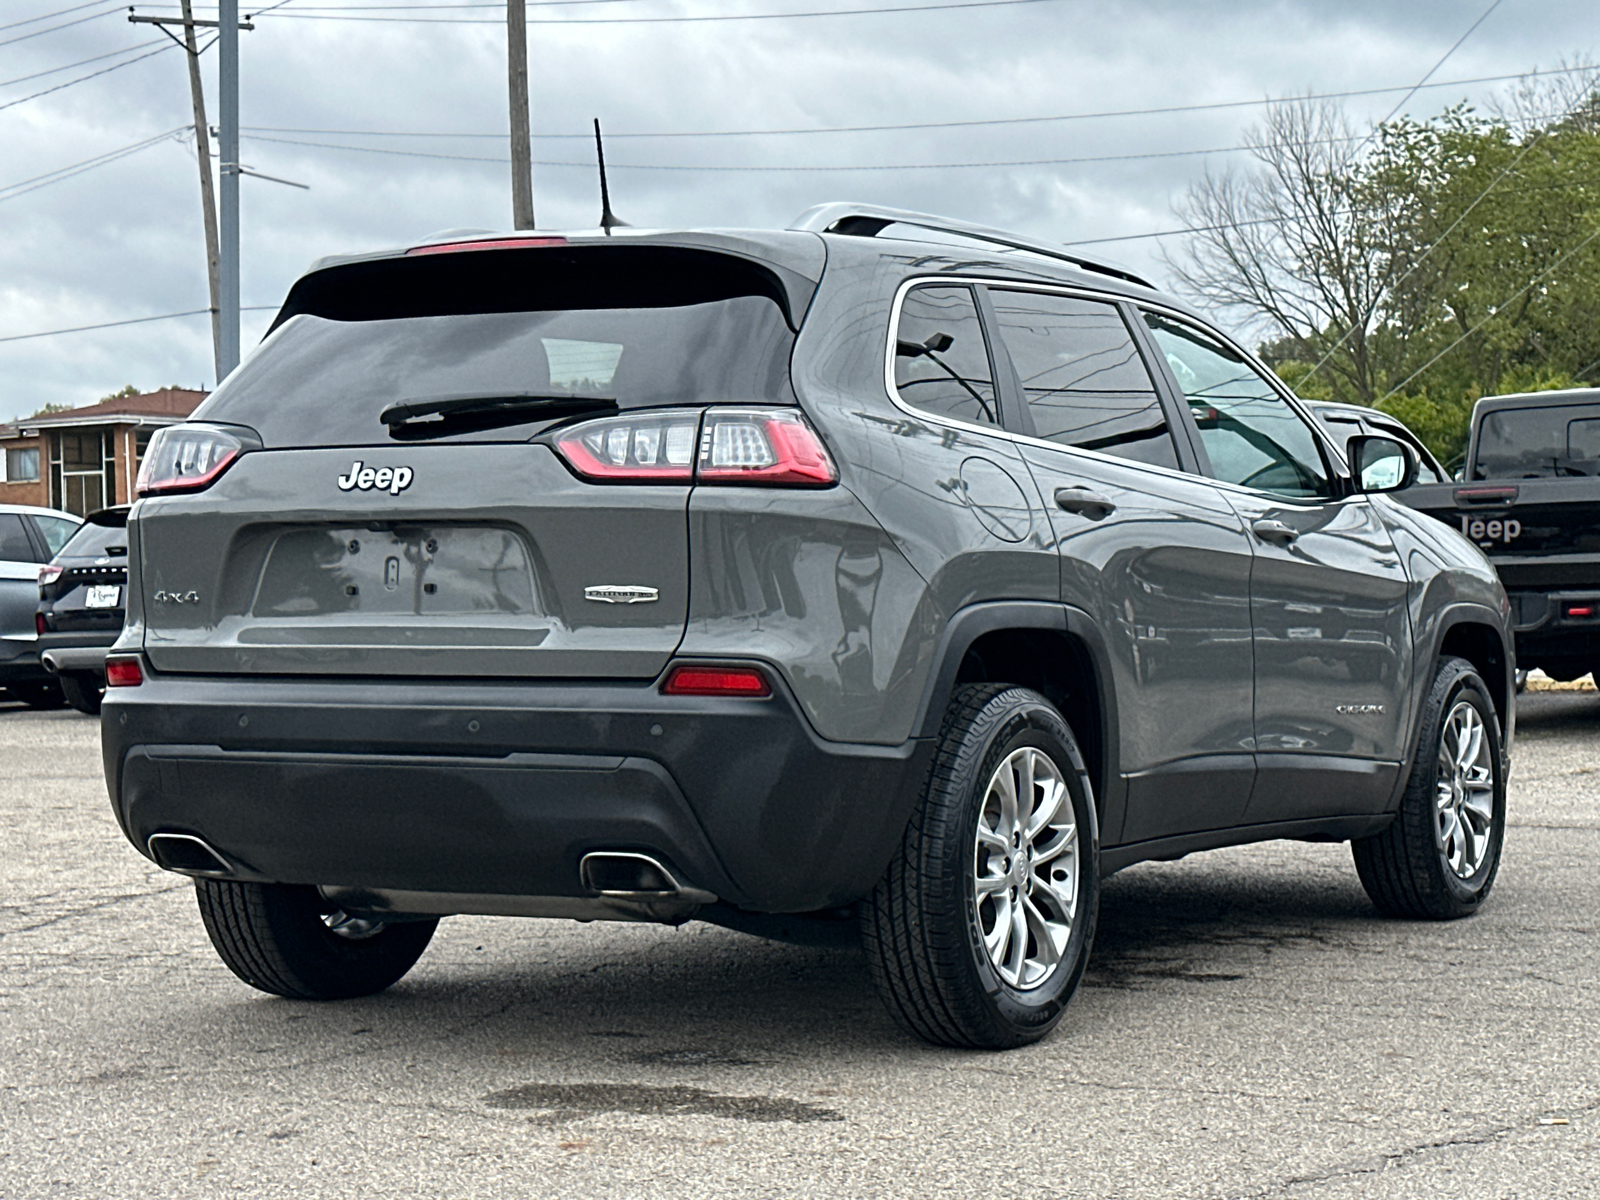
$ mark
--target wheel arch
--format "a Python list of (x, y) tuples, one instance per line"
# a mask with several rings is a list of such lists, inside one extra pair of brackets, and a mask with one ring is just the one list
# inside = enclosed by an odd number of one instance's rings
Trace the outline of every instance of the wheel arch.
[(1063, 713), (1080, 745), (1095, 790), (1101, 829), (1113, 828), (1120, 818), (1122, 800), (1117, 718), (1108, 651), (1097, 627), (1087, 614), (1070, 606), (1041, 602), (991, 602), (972, 605), (953, 615), (941, 640), (915, 727), (918, 737), (934, 737), (957, 686), (975, 682), (998, 682), (1033, 688), (1048, 696)]
[(1446, 612), (1441, 619), (1439, 644), (1432, 662), (1448, 656), (1461, 657), (1472, 664), (1487, 685), (1502, 731), (1503, 742), (1509, 751), (1514, 725), (1514, 653), (1492, 619), (1475, 608), (1463, 605)]

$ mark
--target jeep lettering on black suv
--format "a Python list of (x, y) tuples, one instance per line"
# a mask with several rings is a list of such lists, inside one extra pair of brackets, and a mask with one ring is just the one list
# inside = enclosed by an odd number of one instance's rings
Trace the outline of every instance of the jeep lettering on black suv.
[[(1513, 665), (1505, 596), (1479, 551), (1450, 530), (1360, 486), (1271, 373), (1194, 314), (1125, 272), (1002, 232), (895, 211), (833, 204), (780, 231), (493, 236), (319, 263), (293, 287), (265, 342), (192, 416), (151, 441), (131, 519), (128, 625), (110, 661), (103, 716), (105, 768), (118, 820), (135, 846), (165, 868), (194, 875), (204, 924), (226, 965), (259, 990), (308, 999), (370, 994), (403, 976), (448, 913), (711, 922), (762, 933), (852, 916), (886, 1004), (905, 1029), (938, 1044), (1004, 1048), (1040, 1038), (1057, 1023), (1090, 955), (1101, 877), (1137, 861), (1269, 838), (1348, 839), (1372, 900), (1390, 914), (1444, 919), (1474, 912), (1494, 881), (1503, 833)], [(1416, 456), (1394, 439), (1352, 440), (1355, 474), (1411, 483)]]

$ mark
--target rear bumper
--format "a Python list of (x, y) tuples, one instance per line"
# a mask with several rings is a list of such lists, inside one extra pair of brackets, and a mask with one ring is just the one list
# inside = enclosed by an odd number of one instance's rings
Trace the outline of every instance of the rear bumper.
[(782, 684), (765, 700), (665, 697), (649, 684), (199, 678), (154, 674), (141, 687), (110, 689), (101, 712), (105, 769), (114, 810), (129, 840), (144, 853), (153, 832), (199, 835), (234, 864), (241, 879), (397, 890), (558, 897), (592, 897), (580, 881), (579, 862), (591, 850), (636, 850), (659, 858), (684, 882), (740, 907), (766, 912), (803, 912), (850, 903), (873, 888), (902, 834), (933, 747), (917, 740), (893, 748), (828, 743), (816, 737)]
[(106, 632), (47, 633), (39, 635), (37, 644), (41, 662), (45, 669), (53, 673), (85, 672), (104, 676), (104, 659), (120, 634), (119, 629)]
[[(1600, 668), (1600, 587), (1581, 590), (1508, 592), (1513, 608), (1518, 667), (1535, 667), (1559, 661), (1592, 664), (1587, 669)], [(1568, 610), (1574, 606), (1591, 609), (1591, 615), (1572, 616)]]

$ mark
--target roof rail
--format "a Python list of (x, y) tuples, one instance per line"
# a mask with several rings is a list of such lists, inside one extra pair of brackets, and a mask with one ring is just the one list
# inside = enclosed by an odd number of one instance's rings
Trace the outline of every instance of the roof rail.
[(1059, 244), (1032, 239), (991, 227), (913, 211), (853, 202), (833, 202), (819, 205), (805, 211), (789, 226), (790, 230), (874, 237), (890, 225), (905, 225), (964, 237), (1012, 249), (1027, 251), (1068, 262), (1080, 268), (1108, 275), (1143, 287), (1155, 289), (1151, 282), (1127, 269), (1111, 263), (1075, 254)]

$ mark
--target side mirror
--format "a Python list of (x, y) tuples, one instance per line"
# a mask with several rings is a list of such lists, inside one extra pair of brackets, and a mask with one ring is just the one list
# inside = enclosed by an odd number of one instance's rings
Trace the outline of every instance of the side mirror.
[(1350, 438), (1346, 445), (1346, 455), (1351, 467), (1355, 491), (1362, 493), (1394, 492), (1415, 484), (1419, 465), (1415, 450), (1399, 440), (1383, 436), (1362, 435)]

